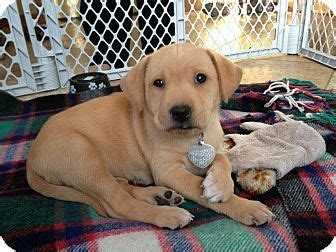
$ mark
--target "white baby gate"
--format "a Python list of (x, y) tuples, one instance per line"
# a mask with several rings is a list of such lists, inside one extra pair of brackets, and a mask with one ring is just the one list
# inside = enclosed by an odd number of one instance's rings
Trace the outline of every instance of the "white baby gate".
[[(335, 68), (335, 19), (334, 12), (320, 0), (224, 0), (220, 1), (196, 0), (164, 0), (160, 1), (128, 0), (22, 0), (14, 3), (7, 8), (0, 20), (0, 89), (8, 91), (15, 95), (29, 94), (66, 86), (70, 77), (83, 72), (102, 71), (108, 74), (110, 80), (119, 79), (144, 56), (167, 44), (187, 42), (213, 49), (233, 59), (238, 59), (282, 53), (300, 53)], [(292, 3), (292, 10), (288, 12), (288, 2)]]

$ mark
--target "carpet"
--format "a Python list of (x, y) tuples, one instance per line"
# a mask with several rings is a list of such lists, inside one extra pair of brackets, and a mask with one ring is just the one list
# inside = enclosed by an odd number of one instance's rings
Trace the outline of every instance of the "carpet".
[[(239, 186), (235, 186), (235, 193), (243, 197), (258, 200), (269, 206), (277, 217), (272, 223), (258, 227), (248, 227), (189, 201), (181, 205), (195, 216), (194, 221), (184, 228), (179, 230), (163, 229), (144, 223), (99, 217), (92, 208), (83, 204), (56, 200), (44, 197), (30, 189), (27, 183), (25, 168), (26, 157), (33, 140), (49, 117), (82, 101), (78, 95), (58, 95), (38, 98), (34, 100), (23, 102), (4, 92), (0, 92), (0, 234), (8, 245), (18, 251), (94, 250), (111, 251), (261, 251), (267, 250), (284, 251), (318, 251), (328, 245), (336, 234), (335, 198), (336, 164), (335, 152), (336, 138), (335, 111), (336, 98), (335, 93), (317, 88), (313, 83), (290, 79), (291, 87), (298, 87), (324, 98), (318, 101), (314, 100), (314, 105), (311, 109), (312, 116), (308, 118), (292, 110), (283, 110), (280, 101), (271, 108), (262, 107), (271, 97), (262, 94), (266, 84), (241, 85), (227, 104), (223, 103), (220, 111), (221, 117), (221, 124), (225, 133), (248, 133), (239, 128), (240, 123), (246, 121), (258, 121), (272, 124), (278, 122), (272, 109), (278, 109), (288, 114), (294, 114), (294, 118), (305, 121), (323, 136), (327, 144), (327, 152), (320, 159), (305, 167), (296, 168), (277, 182), (277, 186), (264, 195), (252, 196), (243, 192)], [(307, 100), (312, 99), (310, 95), (302, 93), (295, 99)], [(107, 89), (106, 96), (113, 91)]]

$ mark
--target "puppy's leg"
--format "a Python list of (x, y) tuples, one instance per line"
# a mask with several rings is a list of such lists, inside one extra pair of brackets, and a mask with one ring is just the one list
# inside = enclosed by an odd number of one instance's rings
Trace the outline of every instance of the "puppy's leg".
[[(72, 136), (72, 138), (67, 137), (71, 143), (67, 142), (67, 144), (62, 151), (63, 158), (55, 157), (55, 159), (65, 163), (57, 164), (66, 170), (57, 176), (62, 178), (62, 184), (72, 187), (87, 194), (98, 201), (103, 205), (108, 216), (113, 217), (150, 223), (160, 227), (167, 227), (173, 229), (187, 225), (192, 219), (192, 215), (187, 211), (181, 208), (164, 206), (157, 206), (151, 205), (143, 201), (138, 200), (131, 196), (116, 180), (105, 166), (100, 154), (96, 147), (84, 137), (76, 137)], [(76, 146), (76, 148), (70, 148), (66, 146)]]
[(234, 185), (233, 181), (231, 177), (231, 165), (229, 161), (225, 155), (221, 154), (217, 154), (215, 159), (212, 165), (209, 169), (206, 177), (203, 181), (202, 184), (204, 188), (203, 195), (210, 203), (219, 202), (223, 202), (229, 199), (233, 195)]
[(116, 178), (116, 179), (121, 186), (136, 199), (147, 202), (153, 205), (161, 205), (176, 206), (181, 205), (184, 201), (183, 197), (172, 190), (165, 187), (155, 186), (141, 187), (133, 185), (130, 185), (126, 179), (120, 178)]
[(187, 211), (181, 208), (166, 206), (155, 206), (143, 201), (138, 200), (133, 197), (126, 191), (123, 188), (107, 170), (106, 172), (101, 172), (100, 176), (95, 177), (95, 175), (91, 173), (90, 179), (87, 180), (85, 187), (89, 194), (97, 198), (105, 208), (107, 213), (110, 217), (114, 217), (148, 223), (161, 227), (166, 227), (173, 229), (186, 226), (191, 221), (193, 216)]
[[(207, 199), (202, 198), (201, 196), (203, 192), (201, 186), (203, 178), (195, 175), (187, 171), (183, 162), (170, 163), (168, 162), (156, 161), (155, 164), (160, 166), (153, 170), (154, 179), (156, 184), (159, 185), (166, 186), (175, 190), (180, 193), (185, 197), (203, 206), (211, 209), (219, 213), (225, 214), (233, 219), (246, 225), (260, 225), (272, 220), (273, 216), (272, 212), (263, 204), (257, 201), (253, 201), (238, 197), (239, 196), (234, 195), (225, 202), (223, 203), (208, 203)], [(160, 160), (165, 160), (161, 158)]]
[(29, 184), (31, 188), (45, 196), (55, 198), (61, 200), (78, 202), (90, 205), (97, 213), (107, 218), (107, 214), (104, 208), (100, 203), (100, 202), (86, 194), (68, 186), (58, 185), (50, 183), (43, 178), (38, 175), (31, 169), (27, 169), (27, 179)]

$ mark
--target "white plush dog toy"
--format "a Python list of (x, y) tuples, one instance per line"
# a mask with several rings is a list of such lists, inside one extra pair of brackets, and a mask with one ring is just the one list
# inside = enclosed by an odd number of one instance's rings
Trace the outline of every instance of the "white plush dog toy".
[(260, 194), (264, 193), (275, 186), (276, 180), (281, 178), (291, 170), (296, 167), (301, 167), (310, 164), (322, 156), (326, 150), (326, 146), (324, 140), (320, 134), (311, 127), (303, 122), (290, 119), (280, 112), (275, 112), (279, 115), (287, 120), (286, 122), (280, 122), (272, 125), (256, 122), (245, 122), (240, 127), (244, 129), (254, 131), (248, 135), (233, 134), (225, 135), (222, 147), (223, 150), (231, 162), (233, 172), (237, 174), (237, 181), (243, 189), (252, 194)]

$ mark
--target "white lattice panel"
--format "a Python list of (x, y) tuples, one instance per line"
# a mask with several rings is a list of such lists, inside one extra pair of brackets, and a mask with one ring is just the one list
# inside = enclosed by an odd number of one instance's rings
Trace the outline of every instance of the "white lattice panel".
[(163, 1), (132, 1), (128, 0), (118, 1), (110, 0), (106, 1), (94, 0), (55, 0), (57, 16), (59, 21), (60, 33), (66, 59), (67, 66), (70, 76), (84, 72), (99, 71), (103, 71), (109, 74), (109, 79), (120, 79), (120, 74), (125, 72), (139, 61), (143, 56), (156, 50), (160, 47), (176, 41), (176, 21), (174, 1), (165, 0)]
[(0, 24), (1, 28), (0, 33), (0, 89), (10, 91), (15, 94), (35, 92), (36, 88), (31, 65), (30, 63), (29, 54), (25, 42), (25, 37), (21, 25), (18, 9), (16, 4), (11, 4), (0, 19)]
[(30, 36), (34, 50), (35, 56), (38, 57), (43, 57), (48, 55), (52, 55), (54, 54), (52, 50), (49, 31), (47, 25), (47, 21), (45, 8), (43, 4), (42, 0), (24, 0), (23, 3), (23, 7), (26, 11), (26, 20), (28, 24), (27, 26)]
[[(283, 31), (282, 26), (286, 16), (281, 17), (279, 10), (281, 6), (279, 1), (275, 0), (264, 0), (260, 1), (256, 0), (235, 0), (207, 1), (195, 0), (186, 5), (186, 16), (185, 20), (186, 30), (186, 38), (189, 42), (216, 50), (222, 54), (229, 55), (233, 58), (242, 58), (249, 57), (254, 52), (253, 56), (263, 55), (281, 51), (279, 44), (280, 33)], [(287, 7), (283, 4), (282, 7)]]
[(336, 23), (336, 19), (335, 14), (329, 6), (325, 4), (323, 0), (308, 0), (306, 17), (305, 30), (302, 44), (302, 48), (301, 53), (308, 57), (330, 66), (336, 69), (336, 39), (335, 35)]

